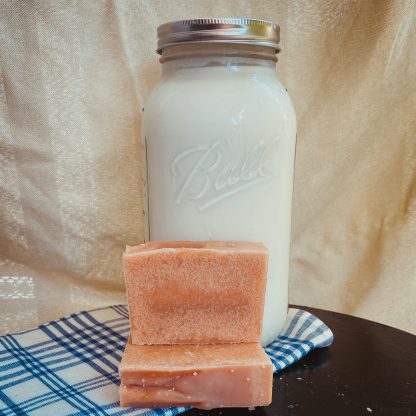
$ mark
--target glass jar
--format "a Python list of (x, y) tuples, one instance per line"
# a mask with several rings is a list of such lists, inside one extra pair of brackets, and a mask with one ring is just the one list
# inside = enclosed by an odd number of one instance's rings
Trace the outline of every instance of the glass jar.
[(269, 22), (249, 19), (198, 19), (164, 24), (158, 30), (162, 69), (161, 80), (152, 91), (145, 105), (143, 127), (147, 208), (145, 216), (148, 226), (146, 240), (242, 240), (262, 242), (269, 248), (269, 268), (266, 295), (262, 344), (267, 346), (280, 332), (287, 316), (290, 232), (296, 129), (295, 114), (288, 94), (276, 76), (276, 54), (279, 50), (279, 26)]

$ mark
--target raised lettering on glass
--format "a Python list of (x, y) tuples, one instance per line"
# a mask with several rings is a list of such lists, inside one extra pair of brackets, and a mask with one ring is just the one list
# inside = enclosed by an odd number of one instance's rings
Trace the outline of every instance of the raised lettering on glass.
[(226, 158), (226, 144), (224, 140), (218, 140), (208, 145), (203, 145), (187, 149), (176, 156), (173, 160), (170, 167), (172, 175), (182, 179), (180, 187), (175, 195), (175, 204), (180, 204), (185, 200), (196, 201), (198, 209), (202, 211), (239, 192), (268, 180), (277, 175), (277, 169), (275, 158), (279, 142), (277, 137), (268, 141), (262, 140), (252, 147), (241, 160), (231, 160), (229, 154)]

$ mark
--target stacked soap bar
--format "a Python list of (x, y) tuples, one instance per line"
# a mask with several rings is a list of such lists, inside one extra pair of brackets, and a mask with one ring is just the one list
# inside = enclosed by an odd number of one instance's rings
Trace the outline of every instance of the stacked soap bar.
[(120, 391), (120, 401), (122, 406), (141, 407), (167, 407), (189, 405), (202, 409), (210, 409), (218, 407), (244, 407), (268, 405), (271, 401), (272, 389), (272, 377), (273, 369), (270, 360), (258, 343), (194, 345), (133, 345), (130, 340), (126, 348), (120, 370), (122, 385)]
[(124, 258), (124, 266), (131, 323), (132, 344), (196, 344), (252, 342), (260, 342), (261, 336), (268, 257), (267, 250), (263, 244), (242, 242), (155, 242), (127, 248)]
[(127, 248), (123, 257), (131, 326), (131, 337), (125, 351), (120, 368), (121, 383), (120, 398), (122, 406), (159, 407), (189, 405), (204, 409), (236, 406), (249, 407), (269, 404), (271, 400), (272, 374), (272, 364), (260, 345), (268, 259), (267, 249), (263, 244), (244, 242), (155, 242)]

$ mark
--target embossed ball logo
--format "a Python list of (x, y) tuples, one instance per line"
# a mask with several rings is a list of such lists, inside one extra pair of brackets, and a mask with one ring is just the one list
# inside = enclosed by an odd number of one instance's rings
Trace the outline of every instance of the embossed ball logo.
[(195, 201), (197, 208), (203, 211), (229, 197), (270, 179), (276, 176), (278, 168), (275, 159), (280, 140), (277, 136), (269, 140), (261, 140), (256, 144), (242, 157), (237, 157), (226, 153), (226, 140), (217, 140), (209, 145), (203, 145), (187, 149), (179, 153), (172, 161), (170, 167), (171, 174), (179, 180), (180, 186), (175, 192), (174, 204), (180, 204), (186, 200)]

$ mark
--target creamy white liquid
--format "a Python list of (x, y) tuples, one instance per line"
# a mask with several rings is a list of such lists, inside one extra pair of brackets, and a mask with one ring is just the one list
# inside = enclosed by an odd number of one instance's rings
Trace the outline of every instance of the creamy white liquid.
[(286, 319), (288, 303), (288, 273), (293, 175), (296, 128), (295, 115), (287, 92), (277, 80), (274, 63), (245, 58), (224, 58), (195, 58), (183, 60), (175, 60), (164, 63), (162, 80), (152, 92), (145, 107), (143, 131), (146, 143), (149, 240), (243, 240), (263, 242), (269, 248), (269, 265), (262, 344), (267, 345), (278, 335)]

